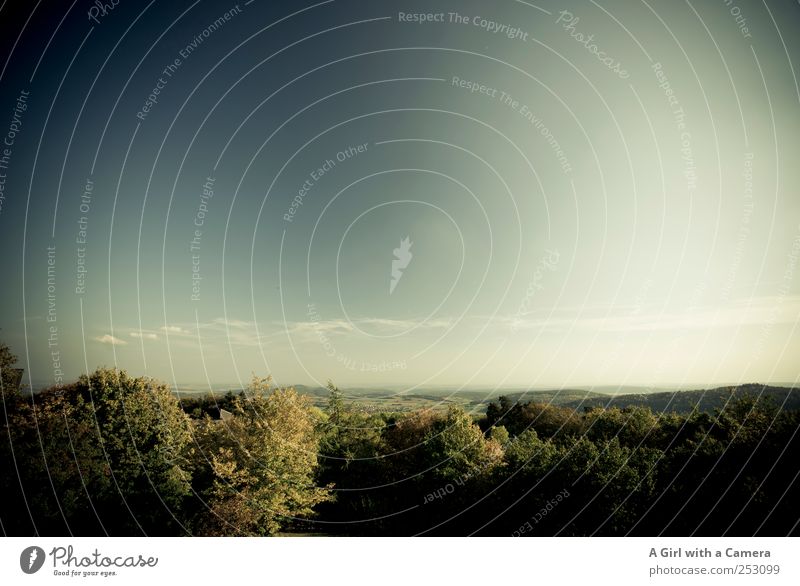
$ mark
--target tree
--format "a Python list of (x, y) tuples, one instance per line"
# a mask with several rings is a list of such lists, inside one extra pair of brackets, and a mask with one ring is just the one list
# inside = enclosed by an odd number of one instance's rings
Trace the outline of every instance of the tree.
[(517, 474), (521, 473), (531, 479), (539, 479), (544, 477), (558, 460), (559, 451), (552, 441), (543, 441), (533, 428), (524, 432), (511, 441), (506, 450), (505, 459), (508, 465), (506, 472), (510, 474)]
[(457, 406), (450, 406), (446, 417), (435, 422), (426, 441), (426, 450), (429, 455), (429, 461), (435, 465), (435, 475), (445, 481), (454, 480), (465, 476), (470, 478), (480, 475), (499, 463), (502, 457), (502, 449), (498, 442), (486, 438), (470, 416)]
[(291, 388), (270, 390), (270, 379), (254, 377), (247, 392), (237, 397), (233, 404), (233, 418), (223, 421), (213, 421), (207, 417), (198, 424), (198, 446), (194, 453), (195, 462), (200, 469), (197, 488), (205, 499), (209, 509), (196, 518), (196, 532), (205, 535), (271, 535), (277, 533), (288, 520), (313, 514), (313, 507), (329, 498), (329, 487), (317, 487), (314, 482), (317, 465), (318, 436), (315, 429), (317, 423), (308, 400)]
[(320, 505), (319, 511), (326, 519), (341, 522), (370, 518), (381, 515), (376, 510), (375, 492), (371, 490), (362, 490), (380, 483), (381, 475), (383, 439), (381, 434), (387, 423), (385, 414), (372, 413), (344, 401), (342, 394), (333, 383), (329, 381), (328, 388), (330, 392), (327, 408), (319, 425), (320, 435), (319, 453), (320, 463), (318, 481), (321, 485), (336, 484), (330, 501)]
[(133, 532), (143, 531), (148, 534), (172, 534), (181, 523), (180, 512), (184, 499), (190, 492), (190, 475), (188, 471), (187, 449), (191, 440), (189, 419), (180, 408), (176, 398), (164, 383), (147, 377), (133, 378), (123, 370), (100, 368), (89, 376), (81, 376), (75, 387), (78, 396), (94, 413), (104, 455), (113, 476), (113, 495), (107, 495), (113, 501), (121, 497), (132, 514), (130, 521), (124, 515), (125, 525)]
[(80, 535), (106, 533), (113, 535), (159, 535), (180, 533), (182, 507), (191, 485), (185, 454), (190, 438), (188, 418), (180, 409), (176, 399), (164, 384), (146, 377), (134, 378), (121, 370), (101, 368), (70, 385), (50, 388), (20, 400), (14, 413), (10, 416), (7, 430), (21, 489), (28, 500), (36, 503), (30, 521), (40, 533), (61, 534), (68, 531)]
[(573, 436), (580, 434), (580, 416), (572, 409), (533, 401), (525, 403), (515, 402), (506, 396), (500, 396), (497, 403), (491, 401), (487, 407), (486, 415), (481, 422), (483, 429), (488, 429), (494, 426), (503, 425), (511, 436), (517, 436), (529, 429), (535, 429), (540, 437)]
[(5, 343), (0, 342), (0, 392), (4, 395), (15, 390), (16, 386), (17, 371), (16, 368), (17, 358)]
[(583, 418), (587, 436), (594, 441), (608, 441), (617, 437), (622, 445), (634, 447), (656, 443), (657, 439), (656, 432), (659, 427), (659, 419), (648, 407), (632, 406), (621, 409), (617, 407), (603, 409), (595, 409), (587, 413)]
[(502, 424), (498, 426), (493, 426), (489, 429), (488, 436), (490, 439), (495, 441), (501, 446), (505, 447), (510, 440), (510, 436), (507, 430)]
[(329, 421), (333, 427), (334, 426), (338, 425), (344, 414), (345, 408), (343, 396), (340, 390), (335, 386), (333, 382), (329, 380), (327, 386), (329, 392), (328, 409), (327, 409)]

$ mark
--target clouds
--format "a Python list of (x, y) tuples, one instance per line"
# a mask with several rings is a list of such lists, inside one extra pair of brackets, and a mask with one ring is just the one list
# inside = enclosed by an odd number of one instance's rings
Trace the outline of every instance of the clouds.
[[(350, 320), (340, 318), (324, 319), (316, 312), (311, 312), (305, 321), (270, 321), (262, 324), (239, 319), (218, 317), (203, 322), (174, 324), (153, 329), (129, 329), (125, 335), (139, 340), (157, 341), (164, 340), (184, 346), (196, 346), (199, 337), (203, 346), (221, 348), (230, 346), (257, 347), (270, 343), (285, 344), (289, 337), (294, 343), (317, 342), (320, 335), (348, 338), (355, 342), (367, 336), (401, 337), (440, 333), (487, 335), (528, 335), (532, 332), (569, 334), (592, 333), (671, 333), (690, 330), (723, 331), (743, 327), (764, 327), (774, 324), (792, 324), (800, 313), (800, 296), (788, 296), (779, 300), (772, 297), (755, 297), (747, 300), (731, 301), (724, 305), (661, 309), (657, 305), (600, 307), (559, 307), (534, 311), (522, 316), (503, 314), (465, 317), (443, 316), (431, 319), (396, 319), (376, 317), (361, 317)], [(102, 343), (116, 346), (125, 345), (126, 341), (107, 334), (94, 339)]]
[(169, 334), (181, 334), (186, 335), (190, 333), (189, 331), (180, 326), (173, 325), (169, 326), (163, 326), (159, 329)]
[(580, 308), (553, 311), (554, 316), (538, 318), (527, 316), (495, 320), (502, 326), (509, 326), (514, 330), (532, 330), (565, 332), (573, 330), (585, 330), (595, 332), (663, 332), (693, 330), (711, 330), (723, 328), (756, 327), (766, 327), (776, 324), (794, 324), (800, 314), (800, 296), (789, 296), (782, 298), (764, 296), (730, 302), (720, 306), (693, 307), (659, 312), (654, 308), (609, 308), (603, 311), (594, 310), (586, 311)]
[(125, 345), (128, 343), (121, 339), (115, 337), (109, 334), (103, 335), (94, 339), (99, 342), (104, 344), (108, 344), (114, 346), (121, 345)]
[(149, 332), (137, 331), (130, 332), (130, 336), (135, 338), (153, 340), (158, 340), (157, 334)]
[(312, 314), (312, 321), (280, 322), (274, 324), (284, 328), (285, 332), (290, 335), (299, 335), (309, 333), (338, 333), (342, 334), (353, 333), (367, 328), (381, 335), (397, 334), (414, 329), (448, 329), (456, 320), (452, 318), (425, 319), (394, 319), (365, 317), (352, 320), (341, 319), (313, 320), (316, 315)]
[(247, 321), (220, 317), (213, 320), (213, 323), (216, 324), (222, 325), (229, 328), (236, 328), (241, 329), (255, 327), (255, 323)]
[[(363, 317), (352, 320), (342, 319), (314, 319), (317, 315), (311, 315), (309, 321), (272, 321), (261, 323), (232, 318), (218, 317), (203, 322), (171, 324), (150, 329), (122, 329), (125, 335), (138, 340), (163, 341), (185, 347), (195, 347), (200, 339), (203, 346), (210, 349), (231, 346), (256, 348), (272, 342), (285, 344), (288, 335), (295, 342), (318, 342), (318, 334), (364, 337), (364, 330), (374, 335), (401, 335), (413, 330), (436, 330), (445, 331), (455, 323), (454, 318), (416, 319), (392, 319), (373, 317)], [(126, 341), (107, 335), (97, 340), (110, 345), (124, 345)]]

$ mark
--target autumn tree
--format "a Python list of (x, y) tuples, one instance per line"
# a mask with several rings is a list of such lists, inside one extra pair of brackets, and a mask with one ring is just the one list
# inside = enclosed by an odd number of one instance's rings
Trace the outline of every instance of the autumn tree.
[(196, 533), (204, 535), (274, 535), (293, 518), (313, 515), (313, 507), (329, 498), (329, 487), (315, 486), (317, 463), (318, 435), (315, 428), (317, 421), (308, 399), (290, 388), (270, 390), (270, 379), (254, 377), (247, 391), (235, 399), (232, 406), (233, 418), (215, 422), (207, 417), (198, 424), (194, 458), (197, 471), (197, 489), (208, 507), (195, 520)]

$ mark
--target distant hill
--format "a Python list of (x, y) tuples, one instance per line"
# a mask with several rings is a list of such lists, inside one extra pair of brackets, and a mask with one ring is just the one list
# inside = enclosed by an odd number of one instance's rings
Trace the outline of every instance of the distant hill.
[(794, 388), (770, 386), (752, 383), (743, 385), (702, 390), (650, 393), (646, 394), (630, 394), (590, 398), (567, 402), (564, 406), (580, 409), (595, 407), (611, 407), (646, 406), (655, 412), (669, 412), (686, 413), (691, 411), (696, 407), (701, 411), (711, 411), (721, 408), (730, 400), (747, 395), (759, 396), (770, 399), (776, 406), (786, 410), (800, 410), (800, 389)]
[(475, 398), (475, 403), (481, 406), (480, 410), (485, 411), (486, 407), (490, 402), (495, 401), (501, 396), (506, 396), (511, 402), (522, 403), (533, 402), (559, 406), (569, 406), (592, 400), (601, 402), (610, 399), (609, 395), (592, 391), (577, 389), (560, 389), (558, 390), (533, 390), (518, 392), (496, 391), (489, 396), (484, 395)]

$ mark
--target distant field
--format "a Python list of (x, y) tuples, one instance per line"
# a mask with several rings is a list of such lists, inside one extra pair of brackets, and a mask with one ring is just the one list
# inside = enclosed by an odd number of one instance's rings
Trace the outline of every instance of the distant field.
[[(527, 391), (519, 389), (470, 389), (466, 390), (450, 389), (421, 389), (409, 392), (384, 389), (353, 388), (342, 390), (345, 399), (368, 411), (401, 412), (422, 409), (430, 409), (436, 411), (444, 411), (451, 405), (458, 405), (470, 412), (479, 413), (485, 412), (487, 404), (503, 395), (518, 401), (535, 401), (562, 405), (590, 399), (601, 400), (609, 399), (609, 395), (583, 390), (570, 389), (566, 390), (547, 390)], [(329, 393), (326, 388), (295, 385), (296, 389), (310, 398), (315, 406), (322, 407), (327, 404)], [(192, 389), (180, 389), (178, 396), (193, 397), (208, 395), (208, 391), (200, 391)], [(214, 392), (214, 396), (223, 396), (227, 391)]]
[[(423, 389), (407, 392), (384, 389), (369, 389), (359, 388), (343, 390), (345, 399), (368, 411), (383, 412), (402, 412), (423, 409), (444, 411), (451, 405), (457, 405), (474, 414), (484, 413), (488, 403), (503, 395), (516, 402), (536, 402), (569, 407), (580, 410), (598, 407), (611, 407), (646, 406), (655, 412), (668, 412), (687, 413), (696, 408), (702, 411), (711, 411), (723, 407), (729, 400), (748, 394), (768, 398), (778, 407), (788, 410), (800, 410), (800, 389), (752, 384), (711, 389), (649, 392), (619, 392), (639, 390), (631, 387), (604, 387), (602, 392), (574, 389), (552, 390), (490, 389)], [(298, 385), (295, 389), (310, 397), (315, 406), (324, 407), (328, 399), (328, 389)], [(210, 393), (196, 390), (180, 390), (179, 396), (196, 397)], [(217, 396), (224, 395), (226, 391), (213, 393)]]

